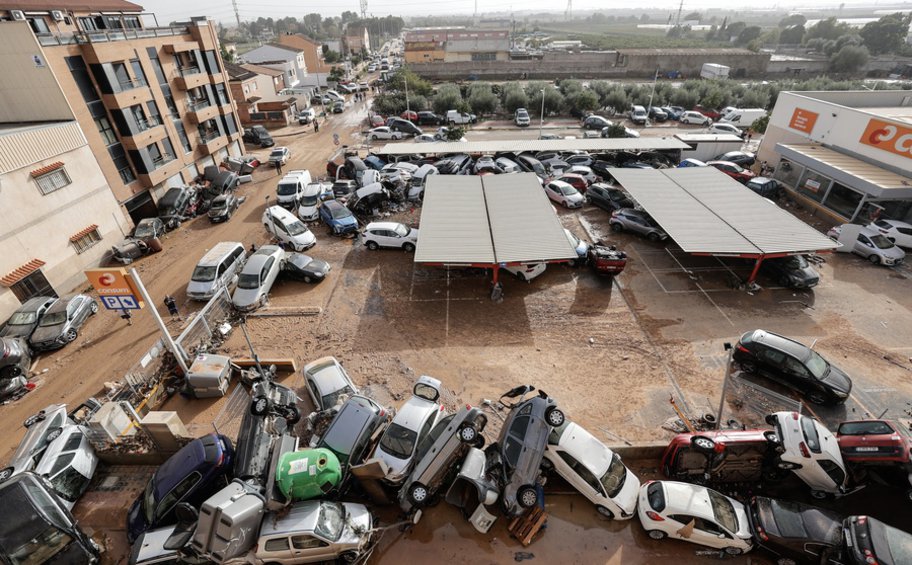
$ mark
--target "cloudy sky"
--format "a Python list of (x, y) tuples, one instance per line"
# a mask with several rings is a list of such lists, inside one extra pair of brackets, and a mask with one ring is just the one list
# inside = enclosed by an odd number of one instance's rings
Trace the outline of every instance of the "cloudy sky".
[[(360, 12), (359, 0), (346, 0), (330, 2), (323, 0), (302, 0), (294, 2), (283, 2), (279, 0), (236, 0), (242, 20), (252, 20), (258, 17), (280, 17), (291, 16), (300, 17), (307, 13), (316, 12), (328, 16), (337, 16), (346, 10)], [(132, 0), (157, 15), (159, 22), (163, 24), (169, 21), (197, 15), (205, 15), (224, 22), (233, 21), (234, 17), (231, 0)], [(378, 16), (389, 14), (407, 16), (461, 14), (472, 14), (476, 0), (368, 0), (368, 12)], [(527, 11), (563, 10), (567, 0), (478, 0), (479, 12), (508, 12), (512, 9)], [(763, 9), (800, 10), (799, 6), (804, 7), (828, 7), (837, 8), (841, 2), (848, 7), (872, 6), (879, 8), (898, 4), (865, 0), (849, 0), (842, 2), (835, 0), (799, 0), (795, 3), (770, 1), (749, 4), (750, 9)], [(685, 1), (684, 10), (691, 11), (706, 8), (735, 8), (729, 0), (702, 0), (694, 3)], [(678, 8), (679, 0), (651, 0), (647, 3), (651, 8), (643, 6), (644, 12), (654, 9), (659, 17)], [(611, 6), (602, 0), (573, 0), (574, 11), (599, 8), (606, 9), (620, 5)]]

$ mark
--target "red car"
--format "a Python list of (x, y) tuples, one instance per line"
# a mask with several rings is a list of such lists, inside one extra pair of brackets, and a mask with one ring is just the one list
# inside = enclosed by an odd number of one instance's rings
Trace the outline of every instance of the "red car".
[(622, 272), (626, 266), (627, 256), (624, 252), (617, 250), (616, 247), (597, 244), (592, 244), (587, 251), (587, 261), (591, 269), (598, 274), (613, 276)]
[(582, 194), (586, 193), (588, 186), (586, 179), (581, 175), (573, 173), (566, 173), (555, 179), (569, 184), (575, 188)]
[(662, 471), (669, 479), (691, 482), (708, 477), (708, 482), (719, 483), (744, 482), (759, 482), (764, 478), (771, 478), (776, 472), (776, 465), (780, 443), (775, 430), (723, 430), (716, 432), (705, 432), (698, 434), (682, 433), (675, 436), (665, 449), (662, 459)]
[(837, 430), (837, 440), (844, 461), (848, 463), (881, 464), (900, 464), (912, 467), (912, 434), (908, 427), (894, 421), (886, 420), (862, 420), (858, 421), (848, 421), (840, 423)]
[(386, 122), (384, 117), (378, 114), (372, 114), (369, 118), (370, 128), (384, 126)]
[(726, 161), (710, 161), (705, 164), (714, 167), (736, 180), (742, 183), (746, 183), (757, 175), (753, 172), (738, 165), (732, 162)]
[(400, 117), (413, 123), (418, 123), (418, 116), (417, 112), (413, 111), (405, 111), (401, 113)]
[(716, 110), (706, 108), (701, 105), (698, 105), (693, 108), (693, 111), (697, 111), (715, 121), (719, 120), (723, 116), (720, 112)]

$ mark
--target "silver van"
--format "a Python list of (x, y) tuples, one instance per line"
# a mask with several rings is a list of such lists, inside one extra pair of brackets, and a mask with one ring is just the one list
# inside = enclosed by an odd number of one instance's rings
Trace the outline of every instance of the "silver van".
[(198, 263), (192, 274), (186, 292), (189, 298), (195, 300), (208, 300), (216, 293), (219, 288), (232, 286), (236, 282), (236, 278), (246, 259), (245, 246), (239, 242), (220, 242), (207, 252)]

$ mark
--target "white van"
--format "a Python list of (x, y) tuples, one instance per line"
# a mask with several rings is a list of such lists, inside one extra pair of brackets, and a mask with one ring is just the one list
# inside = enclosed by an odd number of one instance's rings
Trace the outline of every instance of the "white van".
[(236, 278), (246, 259), (245, 246), (239, 242), (220, 242), (207, 252), (198, 263), (193, 272), (186, 291), (188, 298), (195, 300), (208, 300), (216, 293), (219, 288), (232, 286), (236, 282)]
[(719, 123), (727, 123), (743, 129), (748, 129), (758, 119), (764, 117), (768, 112), (764, 109), (760, 108), (738, 109), (736, 108), (723, 115), (720, 119)]
[(271, 206), (266, 209), (262, 218), (262, 222), (267, 231), (271, 234), (282, 244), (286, 244), (298, 252), (306, 250), (316, 245), (316, 239), (314, 235), (301, 220), (287, 210), (279, 206)]
[(277, 183), (277, 201), (279, 205), (285, 208), (293, 209), (301, 199), (306, 185), (312, 182), (311, 176), (308, 170), (291, 170)]
[(319, 215), (318, 205), (323, 195), (328, 191), (331, 193), (331, 185), (325, 185), (322, 183), (318, 182), (316, 183), (308, 183), (304, 188), (298, 203), (297, 214), (300, 219), (304, 221), (313, 221), (318, 219)]
[(411, 201), (420, 201), (423, 197), (424, 189), (428, 180), (431, 176), (439, 174), (438, 170), (435, 166), (428, 164), (423, 164), (412, 175), (411, 180), (411, 184), (409, 189), (407, 198)]

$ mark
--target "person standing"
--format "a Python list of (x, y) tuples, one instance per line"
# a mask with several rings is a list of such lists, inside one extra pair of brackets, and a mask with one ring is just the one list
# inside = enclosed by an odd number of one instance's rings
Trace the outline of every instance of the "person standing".
[(314, 122), (314, 132), (317, 133), (319, 132), (319, 124), (318, 120), (315, 119)]
[(123, 309), (121, 314), (121, 318), (126, 320), (129, 327), (133, 325), (131, 312), (127, 309)]
[(172, 320), (176, 317), (180, 321), (182, 321), (182, 317), (179, 312), (178, 308), (174, 299), (171, 295), (166, 295), (164, 298), (164, 303), (168, 310)]

